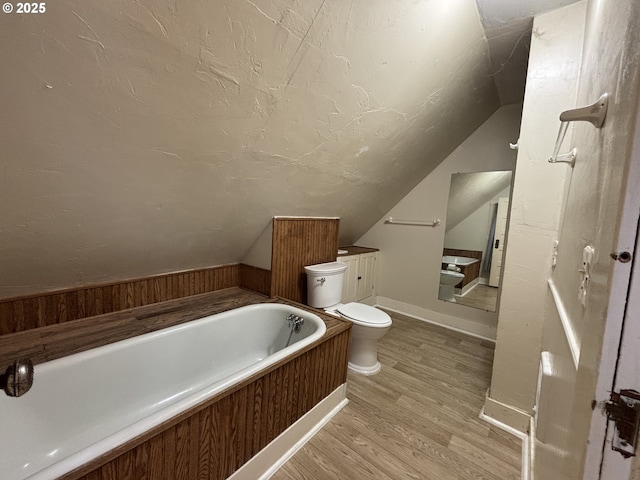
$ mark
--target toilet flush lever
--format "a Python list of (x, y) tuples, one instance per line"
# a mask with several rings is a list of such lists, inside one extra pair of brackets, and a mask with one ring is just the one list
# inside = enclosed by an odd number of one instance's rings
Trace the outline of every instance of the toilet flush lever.
[(322, 285), (323, 285), (326, 280), (327, 279), (323, 277), (316, 280), (316, 281)]

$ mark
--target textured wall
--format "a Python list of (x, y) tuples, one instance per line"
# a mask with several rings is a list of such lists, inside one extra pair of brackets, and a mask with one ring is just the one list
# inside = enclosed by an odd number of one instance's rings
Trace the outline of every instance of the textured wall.
[[(485, 254), (491, 230), (491, 222), (494, 214), (494, 210), (499, 198), (510, 198), (510, 188), (507, 187), (496, 195), (491, 199), (478, 205), (478, 208), (466, 218), (453, 228), (447, 231), (445, 235), (444, 246), (450, 248), (480, 250)], [(449, 211), (447, 217), (449, 217)]]
[(0, 88), (2, 92), (0, 211), (0, 297), (58, 288), (240, 261), (274, 214), (341, 216), (341, 243), (351, 243), (427, 174), (496, 109), (498, 101), (489, 68), (487, 48), (474, 0), (392, 2), (320, 0), (222, 0), (214, 2), (181, 2), (162, 0), (151, 2), (61, 0), (47, 4), (47, 13), (34, 15), (3, 14), (0, 35)]
[[(571, 142), (578, 150), (578, 156), (566, 197), (566, 203), (561, 230), (557, 266), (553, 276), (568, 313), (569, 321), (579, 343), (579, 365), (575, 381), (567, 446), (568, 456), (576, 465), (565, 465), (566, 479), (626, 478), (632, 458), (625, 460), (606, 445), (601, 449), (606, 423), (605, 417), (592, 409), (591, 400), (601, 402), (610, 398), (611, 389), (630, 388), (638, 389), (640, 378), (638, 371), (638, 324), (632, 312), (637, 311), (632, 301), (637, 284), (635, 278), (627, 294), (632, 270), (637, 269), (638, 247), (637, 231), (639, 210), (640, 119), (640, 3), (636, 0), (590, 0), (587, 5), (585, 37), (577, 101), (578, 106), (592, 104), (606, 91), (610, 96), (607, 116), (601, 130), (583, 121), (576, 125)], [(595, 250), (584, 310), (578, 300), (583, 248), (590, 244)], [(624, 251), (635, 252), (636, 261), (629, 263), (614, 262), (609, 254)], [(623, 348), (619, 349), (619, 339), (624, 318)], [(581, 465), (586, 457), (585, 476), (581, 476)], [(567, 401), (564, 393), (556, 398), (556, 402)], [(600, 478), (601, 455), (605, 457)]]
[[(491, 399), (514, 408), (514, 413), (523, 424), (516, 424), (516, 419), (507, 417), (497, 419), (518, 428), (528, 428), (528, 420), (517, 412), (531, 413), (535, 400), (544, 317), (544, 307), (548, 292), (547, 280), (551, 273), (551, 257), (560, 224), (565, 182), (571, 168), (562, 164), (551, 164), (547, 162), (553, 150), (560, 122), (558, 118), (561, 111), (575, 107), (584, 29), (585, 6), (583, 2), (536, 17), (534, 29), (523, 112), (520, 141), (512, 198), (510, 223), (503, 272), (503, 286), (491, 389)], [(570, 149), (565, 141), (566, 152)]]
[(381, 218), (356, 244), (366, 246), (372, 246), (380, 249), (377, 264), (377, 294), (386, 305), (425, 318), (488, 337), (495, 337), (497, 314), (438, 300), (438, 292), (442, 252), (445, 235), (445, 225), (434, 228), (384, 224), (384, 218), (391, 216), (398, 219), (429, 221), (436, 217), (446, 220), (450, 182), (452, 173), (513, 169), (515, 165), (515, 152), (509, 148), (509, 142), (515, 142), (518, 137), (521, 105), (512, 105), (501, 108), (468, 138), (426, 178)]

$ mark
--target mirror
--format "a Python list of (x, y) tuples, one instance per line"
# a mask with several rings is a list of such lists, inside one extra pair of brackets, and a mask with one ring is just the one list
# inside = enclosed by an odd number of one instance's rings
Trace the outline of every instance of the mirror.
[(452, 175), (448, 202), (442, 262), (440, 276), (439, 299), (489, 311), (495, 311), (500, 287), (504, 240), (509, 208), (512, 175), (512, 171), (496, 171), (492, 172), (460, 173)]

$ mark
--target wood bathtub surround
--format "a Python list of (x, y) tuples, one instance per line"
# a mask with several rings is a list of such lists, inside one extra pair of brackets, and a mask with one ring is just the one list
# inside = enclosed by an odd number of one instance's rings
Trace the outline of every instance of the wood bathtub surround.
[[(350, 330), (346, 330), (291, 359), (285, 360), (228, 391), (154, 429), (142, 438), (136, 439), (99, 460), (62, 477), (61, 480), (142, 480), (224, 480), (346, 380), (346, 366)], [(344, 368), (332, 368), (337, 363), (344, 364)]]
[(11, 361), (18, 357), (30, 357), (35, 364), (44, 362), (132, 337), (193, 320), (208, 315), (221, 312), (249, 304), (267, 301), (267, 297), (236, 287), (149, 305), (61, 323), (0, 336), (0, 369), (4, 370)]
[[(456, 285), (456, 288), (463, 288), (468, 284), (480, 276), (483, 254), (481, 251), (443, 248), (443, 255), (460, 256), (478, 259), (478, 262), (468, 266), (458, 266), (465, 277), (460, 283)], [(446, 270), (448, 264), (442, 263), (442, 269)]]
[(0, 335), (8, 334), (123, 310), (165, 301), (182, 298), (232, 287), (242, 286), (266, 295), (270, 293), (270, 272), (265, 270), (240, 264), (232, 264), (164, 274), (112, 283), (71, 288), (62, 290), (0, 300)]
[(328, 329), (322, 338), (272, 366), (135, 439), (61, 478), (66, 479), (108, 480), (139, 479), (160, 480), (224, 479), (340, 385), (346, 381), (351, 324), (288, 300), (270, 298), (235, 287), (218, 291), (12, 334), (0, 337), (0, 368), (4, 368), (18, 354), (31, 357), (35, 364), (227, 310), (260, 302), (281, 302), (310, 310), (322, 317)]

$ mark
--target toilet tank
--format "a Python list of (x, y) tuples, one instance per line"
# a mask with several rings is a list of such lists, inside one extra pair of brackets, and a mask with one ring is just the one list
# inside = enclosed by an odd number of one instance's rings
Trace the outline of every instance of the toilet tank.
[(348, 266), (341, 262), (330, 262), (303, 267), (307, 277), (307, 305), (318, 308), (326, 308), (340, 303), (341, 299), (344, 273)]

